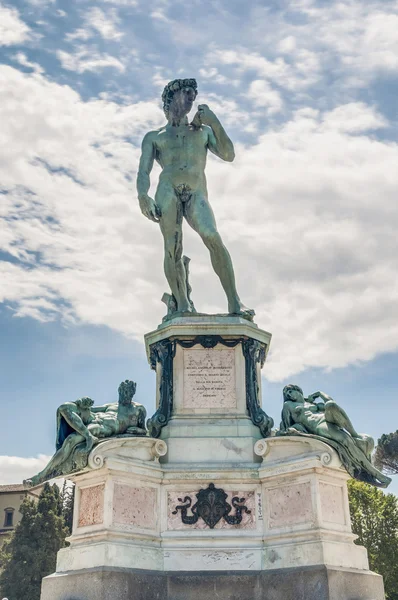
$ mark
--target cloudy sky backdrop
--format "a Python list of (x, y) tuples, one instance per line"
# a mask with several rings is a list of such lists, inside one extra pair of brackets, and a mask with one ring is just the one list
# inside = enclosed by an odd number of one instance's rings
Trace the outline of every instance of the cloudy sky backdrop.
[[(53, 451), (56, 406), (85, 394), (100, 402), (115, 400), (118, 383), (127, 377), (138, 381), (137, 399), (154, 411), (154, 376), (147, 365), (141, 336), (159, 324), (165, 311), (160, 299), (167, 287), (162, 268), (162, 239), (157, 225), (141, 216), (134, 191), (142, 135), (164, 123), (160, 97), (164, 84), (177, 77), (197, 77), (199, 88), (198, 102), (207, 103), (218, 115), (235, 143), (236, 159), (232, 165), (210, 156), (207, 170), (210, 196), (220, 231), (232, 255), (241, 296), (247, 305), (256, 308), (258, 326), (273, 332), (272, 350), (264, 370), (263, 399), (265, 409), (279, 422), (282, 386), (289, 380), (303, 385), (306, 394), (323, 388), (348, 410), (357, 428), (377, 436), (398, 428), (397, 378), (398, 319), (397, 312), (398, 147), (397, 143), (398, 7), (397, 0), (190, 0), (0, 0), (0, 222), (0, 398), (3, 416), (0, 443), (0, 482), (15, 482), (36, 471)], [(193, 299), (200, 312), (225, 312), (225, 299), (200, 239), (186, 226), (184, 251), (190, 256)]]

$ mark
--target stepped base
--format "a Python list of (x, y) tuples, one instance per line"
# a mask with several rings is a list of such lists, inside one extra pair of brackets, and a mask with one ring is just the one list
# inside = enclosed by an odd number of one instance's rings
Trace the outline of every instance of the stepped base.
[(212, 598), (219, 600), (384, 600), (384, 594), (382, 577), (371, 572), (332, 568), (324, 566), (315, 566), (289, 569), (281, 569), (258, 572), (173, 572), (165, 573), (142, 571), (136, 571), (129, 569), (91, 569), (75, 573), (55, 574), (43, 579), (41, 600), (208, 600)]

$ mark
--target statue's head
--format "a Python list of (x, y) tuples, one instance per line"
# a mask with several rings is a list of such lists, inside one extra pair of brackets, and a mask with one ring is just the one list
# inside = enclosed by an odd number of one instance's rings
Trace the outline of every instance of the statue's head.
[(83, 410), (86, 410), (92, 407), (94, 403), (94, 402), (91, 398), (87, 397), (83, 397), (76, 400), (75, 403), (77, 407)]
[(188, 79), (176, 79), (170, 82), (166, 85), (162, 94), (163, 109), (167, 119), (169, 120), (172, 114), (176, 119), (180, 119), (189, 113), (192, 108), (193, 103), (197, 95), (197, 83), (195, 79), (192, 78)]
[(120, 383), (118, 390), (119, 396), (119, 404), (130, 404), (135, 394), (136, 390), (136, 383), (130, 380), (126, 380)]
[(299, 402), (303, 402), (304, 400), (303, 390), (297, 385), (291, 384), (287, 384), (283, 389), (283, 396), (284, 402), (288, 401)]

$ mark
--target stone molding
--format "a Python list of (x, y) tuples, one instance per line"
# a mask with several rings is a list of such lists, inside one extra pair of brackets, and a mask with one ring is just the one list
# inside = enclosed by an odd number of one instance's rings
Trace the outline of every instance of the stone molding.
[(152, 461), (158, 462), (160, 457), (165, 456), (167, 452), (167, 444), (162, 440), (153, 438), (137, 437), (138, 438), (110, 439), (98, 444), (91, 452), (88, 459), (88, 465), (90, 469), (99, 469), (103, 467), (107, 459), (115, 456), (115, 451), (117, 451), (116, 458), (127, 458), (135, 460)]

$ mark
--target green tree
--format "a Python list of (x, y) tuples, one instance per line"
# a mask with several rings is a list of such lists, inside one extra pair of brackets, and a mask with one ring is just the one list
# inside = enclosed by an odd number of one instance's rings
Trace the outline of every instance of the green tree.
[(2, 552), (3, 571), (0, 576), (0, 585), (1, 593), (13, 600), (40, 600), (41, 579), (55, 571), (56, 563), (56, 555), (59, 549), (65, 545), (65, 538), (67, 531), (62, 513), (62, 499), (58, 486), (45, 483), (37, 503), (26, 497), (21, 506), (22, 517), (12, 537), (6, 544)]
[(65, 525), (68, 530), (68, 535), (71, 535), (72, 531), (73, 517), (74, 502), (75, 494), (75, 484), (65, 479), (63, 486), (61, 494), (62, 502), (62, 513), (65, 521)]
[(357, 544), (365, 546), (368, 552), (370, 569), (383, 576), (387, 600), (398, 600), (398, 498), (391, 494), (386, 494), (377, 488), (355, 480), (350, 480), (348, 486), (351, 518), (353, 531), (358, 537)]
[(383, 434), (379, 440), (376, 449), (374, 458), (375, 460), (375, 465), (389, 474), (398, 474), (398, 430), (389, 434)]

